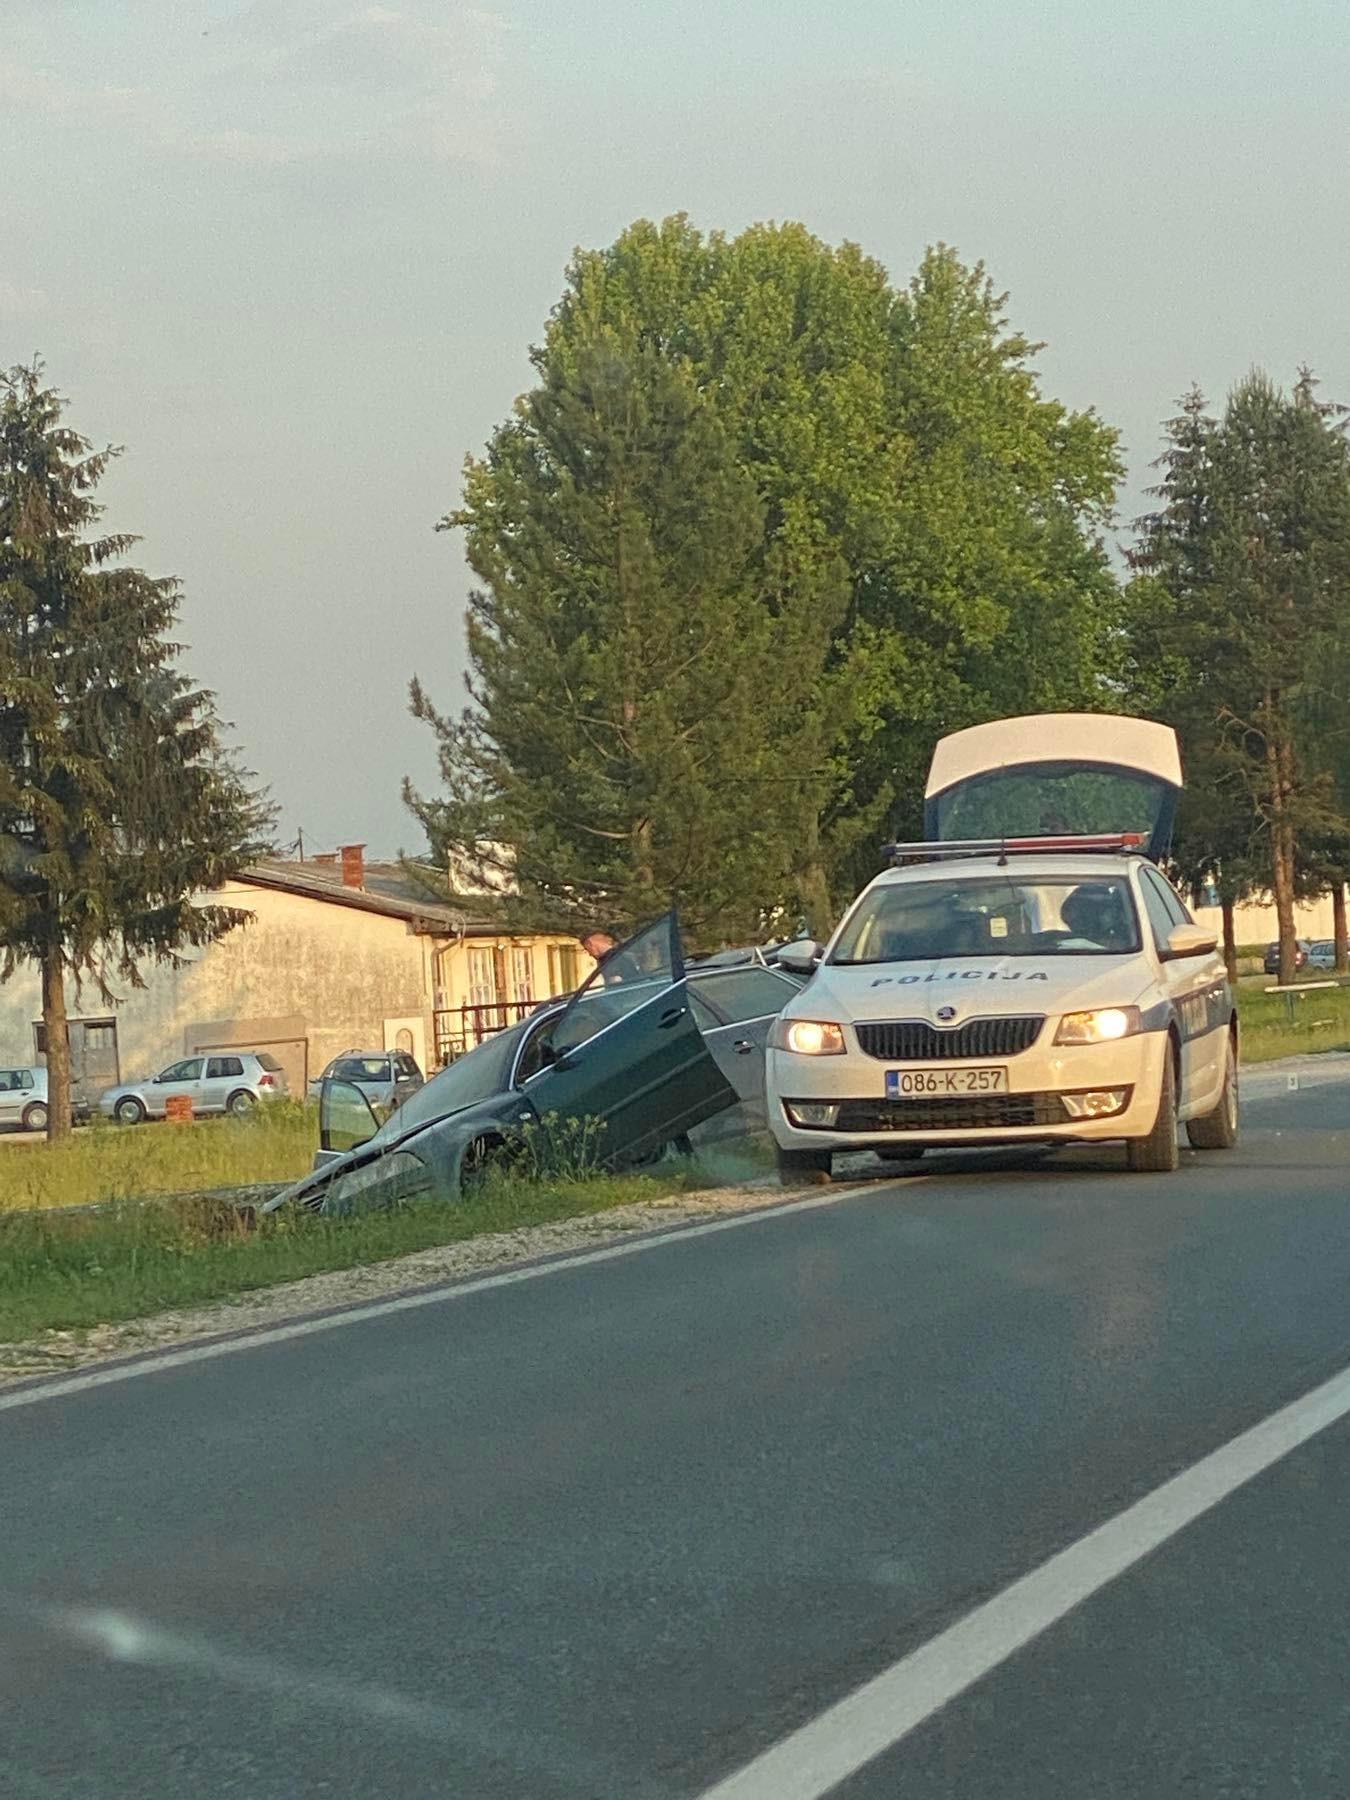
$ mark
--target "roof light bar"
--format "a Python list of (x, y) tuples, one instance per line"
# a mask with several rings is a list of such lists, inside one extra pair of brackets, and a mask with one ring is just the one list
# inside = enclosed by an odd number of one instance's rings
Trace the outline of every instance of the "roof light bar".
[(1141, 852), (1147, 842), (1143, 833), (1124, 833), (1027, 837), (1001, 839), (934, 841), (893, 843), (883, 847), (887, 863), (947, 860), (995, 855), (1003, 859), (1011, 856), (1052, 853), (1127, 854)]

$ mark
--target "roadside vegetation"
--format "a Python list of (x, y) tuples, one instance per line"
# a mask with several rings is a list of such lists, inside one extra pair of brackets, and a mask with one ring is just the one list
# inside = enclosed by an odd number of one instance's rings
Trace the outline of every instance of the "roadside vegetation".
[(148, 1124), (130, 1128), (100, 1123), (61, 1143), (15, 1142), (0, 1147), (0, 1215), (17, 1210), (61, 1208), (163, 1195), (199, 1195), (287, 1182), (305, 1173), (312, 1165), (318, 1138), (316, 1108), (297, 1102), (274, 1102), (246, 1118), (196, 1121), (190, 1124)]
[(708, 1170), (697, 1163), (628, 1176), (546, 1177), (535, 1181), (493, 1170), (463, 1200), (450, 1204), (428, 1200), (334, 1219), (286, 1210), (256, 1218), (226, 1199), (202, 1195), (137, 1202), (120, 1199), (97, 1211), (0, 1212), (0, 1343), (24, 1341), (46, 1330), (69, 1330), (125, 1320), (245, 1293), (316, 1274), (372, 1264), (465, 1239), (609, 1211), (710, 1185)]
[(1309, 991), (1294, 997), (1292, 1021), (1286, 996), (1265, 992), (1262, 987), (1245, 987), (1238, 990), (1239, 1012), (1242, 1031), (1242, 1061), (1249, 1065), (1302, 1054), (1350, 1050), (1350, 985)]

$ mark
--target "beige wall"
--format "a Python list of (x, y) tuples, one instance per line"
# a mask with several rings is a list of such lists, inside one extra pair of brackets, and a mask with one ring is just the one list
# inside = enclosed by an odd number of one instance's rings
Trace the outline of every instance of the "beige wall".
[[(1242, 945), (1265, 945), (1277, 939), (1278, 927), (1274, 905), (1250, 903), (1236, 907), (1234, 920), (1237, 944)], [(1296, 933), (1300, 938), (1314, 940), (1331, 938), (1333, 931), (1331, 898), (1327, 896), (1316, 902), (1295, 907)], [(1195, 919), (1222, 940), (1222, 913), (1220, 908), (1204, 908), (1192, 908)]]
[[(214, 899), (254, 913), (254, 919), (202, 951), (190, 953), (181, 968), (147, 968), (145, 990), (119, 988), (121, 1004), (109, 1009), (92, 989), (67, 995), (71, 1017), (116, 1017), (121, 1078), (132, 1079), (153, 1072), (201, 1044), (272, 1045), (295, 1086), (316, 1075), (331, 1056), (348, 1047), (382, 1047), (385, 1020), (422, 1020), (428, 1048), (432, 1038), (432, 941), (412, 934), (403, 920), (262, 887), (233, 882)], [(0, 1058), (28, 1062), (33, 1056), (32, 1022), (41, 1015), (37, 972), (25, 968), (0, 987)]]

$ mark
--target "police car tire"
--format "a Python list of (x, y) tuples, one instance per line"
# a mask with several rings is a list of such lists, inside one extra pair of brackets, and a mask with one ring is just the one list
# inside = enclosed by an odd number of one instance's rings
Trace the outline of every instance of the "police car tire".
[(1170, 1048), (1166, 1057), (1157, 1115), (1153, 1128), (1147, 1136), (1128, 1139), (1126, 1145), (1128, 1168), (1133, 1172), (1172, 1172), (1178, 1168), (1180, 1160), (1177, 1131), (1177, 1110), (1175, 1064)]
[(1210, 1114), (1189, 1121), (1186, 1128), (1189, 1141), (1194, 1148), (1201, 1150), (1226, 1150), (1236, 1147), (1239, 1132), (1238, 1073), (1235, 1046), (1230, 1035), (1228, 1046), (1224, 1085), (1218, 1104)]
[(813, 1175), (829, 1177), (832, 1171), (832, 1153), (827, 1150), (796, 1150), (777, 1147), (777, 1166), (780, 1179), (785, 1183), (804, 1179)]

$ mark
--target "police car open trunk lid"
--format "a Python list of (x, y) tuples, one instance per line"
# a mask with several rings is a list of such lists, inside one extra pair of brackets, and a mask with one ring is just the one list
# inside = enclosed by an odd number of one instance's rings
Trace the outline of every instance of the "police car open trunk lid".
[(1114, 714), (1036, 714), (989, 722), (946, 736), (935, 746), (925, 793), (925, 837), (929, 842), (1133, 834), (1142, 838), (1141, 853), (1160, 863), (1169, 852), (1182, 779), (1178, 740), (1172, 728), (1153, 721)]

